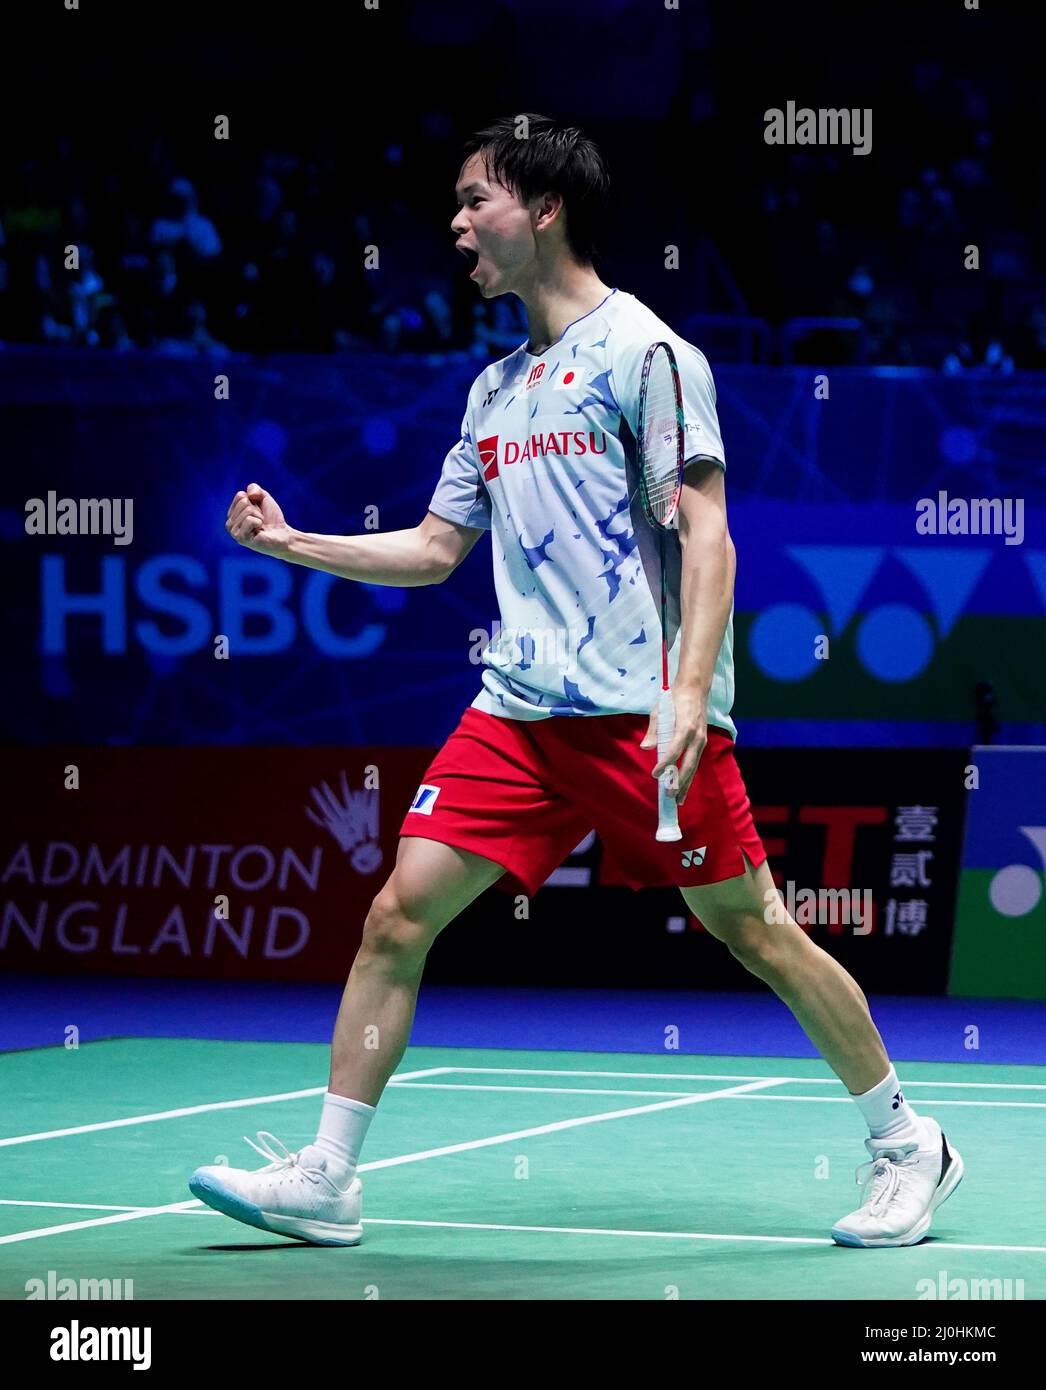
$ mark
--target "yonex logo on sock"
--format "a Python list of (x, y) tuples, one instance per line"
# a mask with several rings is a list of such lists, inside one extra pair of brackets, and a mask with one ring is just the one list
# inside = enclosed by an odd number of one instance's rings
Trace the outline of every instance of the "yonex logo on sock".
[(682, 852), (682, 867), (700, 866), (704, 861), (707, 846), (704, 846), (696, 849), (686, 850)]
[(431, 785), (421, 784), (409, 809), (412, 812), (418, 812), (422, 814), (431, 815), (433, 806), (441, 788)]
[(903, 1095), (899, 1090), (893, 1098), (891, 1108), (896, 1111), (904, 1101)]

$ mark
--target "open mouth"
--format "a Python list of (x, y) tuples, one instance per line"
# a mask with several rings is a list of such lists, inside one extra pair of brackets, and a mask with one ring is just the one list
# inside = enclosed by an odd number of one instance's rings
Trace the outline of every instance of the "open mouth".
[(469, 263), (470, 269), (469, 274), (469, 278), (473, 277), (478, 267), (479, 256), (477, 252), (471, 248), (462, 246), (458, 246), (458, 250), (466, 259)]

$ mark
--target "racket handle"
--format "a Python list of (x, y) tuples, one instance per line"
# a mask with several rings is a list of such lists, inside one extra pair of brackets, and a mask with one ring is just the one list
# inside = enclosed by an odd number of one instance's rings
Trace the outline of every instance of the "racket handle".
[[(656, 834), (656, 841), (675, 841), (681, 839), (681, 831), (678, 824), (678, 810), (676, 800), (667, 794), (667, 787), (678, 772), (674, 767), (669, 767), (661, 774), (658, 784), (658, 828)], [(658, 762), (664, 758), (674, 737), (674, 710), (670, 690), (662, 690), (658, 703), (657, 746)]]

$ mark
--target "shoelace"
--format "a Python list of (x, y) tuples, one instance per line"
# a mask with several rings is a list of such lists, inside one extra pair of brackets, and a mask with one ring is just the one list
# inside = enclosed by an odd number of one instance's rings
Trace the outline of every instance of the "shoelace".
[(247, 1136), (243, 1136), (244, 1140), (264, 1158), (269, 1159), (269, 1166), (279, 1169), (290, 1169), (301, 1175), (314, 1184), (322, 1179), (336, 1194), (341, 1192), (332, 1180), (322, 1169), (309, 1167), (301, 1163), (300, 1152), (292, 1152), (277, 1138), (271, 1132), (259, 1131), (256, 1136), (261, 1143), (256, 1143)]
[(902, 1182), (903, 1170), (889, 1158), (879, 1156), (859, 1165), (856, 1171), (856, 1182), (861, 1185), (863, 1169), (872, 1169), (864, 1183), (865, 1190), (872, 1183), (872, 1189), (868, 1202), (869, 1212), (879, 1215), (893, 1198)]

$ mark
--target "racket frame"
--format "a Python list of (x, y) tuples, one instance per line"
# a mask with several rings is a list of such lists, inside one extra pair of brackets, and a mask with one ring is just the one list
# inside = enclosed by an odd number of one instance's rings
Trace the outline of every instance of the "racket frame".
[[(658, 700), (657, 757), (659, 762), (663, 760), (673, 740), (675, 729), (674, 711), (668, 674), (667, 613), (667, 576), (665, 558), (665, 536), (676, 517), (682, 490), (684, 463), (685, 422), (678, 365), (671, 344), (659, 340), (649, 347), (644, 360), (640, 382), (637, 433), (640, 496), (645, 516), (658, 533), (660, 569), (660, 606), (662, 661), (662, 686)], [(675, 395), (676, 463), (676, 484), (670, 504), (662, 518), (654, 509), (647, 474), (645, 441), (647, 430), (648, 382), (657, 354), (666, 353)], [(677, 784), (678, 768), (671, 766), (663, 771), (658, 780), (658, 824), (655, 837), (658, 841), (675, 841), (681, 839), (677, 800), (668, 794), (669, 788)]]

